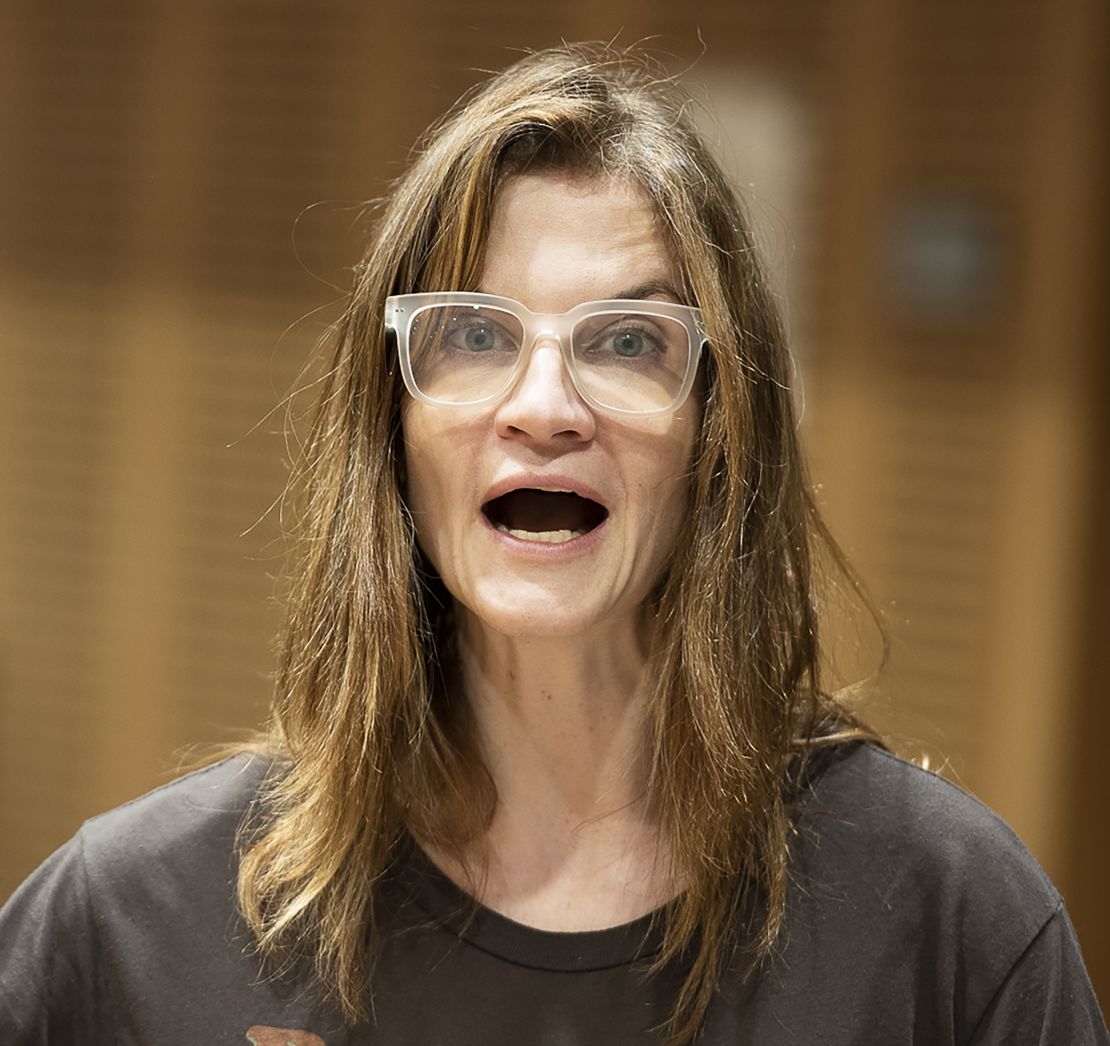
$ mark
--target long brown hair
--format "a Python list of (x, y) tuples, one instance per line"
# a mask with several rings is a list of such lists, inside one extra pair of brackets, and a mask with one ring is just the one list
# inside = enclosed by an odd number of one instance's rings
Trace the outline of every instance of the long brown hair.
[(266, 797), (267, 820), (248, 836), (239, 877), (239, 901), (264, 955), (311, 952), (317, 977), (353, 1022), (366, 1014), (368, 976), (384, 927), (374, 890), (407, 834), (450, 847), (482, 837), (498, 801), (461, 701), (450, 701), (453, 649), (451, 600), (419, 551), (405, 507), (400, 415), (403, 386), (382, 326), (387, 294), (476, 287), (498, 184), (515, 171), (547, 168), (633, 180), (651, 202), (689, 300), (703, 310), (710, 346), (701, 385), (704, 413), (690, 477), (690, 525), (654, 595), (648, 723), (650, 799), (686, 889), (666, 908), (663, 946), (651, 970), (683, 954), (691, 963), (666, 1028), (673, 1044), (692, 1041), (743, 924), (753, 967), (771, 951), (784, 915), (791, 802), (812, 749), (835, 738), (871, 735), (821, 690), (813, 556), (830, 544), (812, 501), (797, 441), (785, 338), (741, 206), (689, 119), (686, 100), (648, 59), (606, 47), (574, 45), (531, 54), (484, 84), (429, 130), (415, 159), (382, 206), (343, 318), (334, 332), (334, 353), (294, 479), (304, 501), (268, 745), (282, 767)]

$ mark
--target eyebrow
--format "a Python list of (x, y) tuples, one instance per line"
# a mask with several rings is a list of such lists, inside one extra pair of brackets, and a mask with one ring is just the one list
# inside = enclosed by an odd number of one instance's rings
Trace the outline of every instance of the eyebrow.
[(641, 300), (660, 295), (666, 295), (676, 302), (681, 302), (682, 298), (672, 284), (665, 280), (656, 279), (645, 282), (627, 290), (611, 295), (611, 299), (618, 300)]

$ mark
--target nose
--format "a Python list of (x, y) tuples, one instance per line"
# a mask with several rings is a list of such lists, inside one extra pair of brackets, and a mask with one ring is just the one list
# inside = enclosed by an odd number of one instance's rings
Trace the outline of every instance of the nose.
[(508, 396), (497, 408), (495, 419), (497, 433), (504, 438), (521, 438), (539, 443), (565, 442), (572, 443), (586, 442), (594, 437), (595, 419), (593, 413), (579, 395), (568, 372), (558, 339), (553, 335), (541, 333), (534, 344), (523, 373)]

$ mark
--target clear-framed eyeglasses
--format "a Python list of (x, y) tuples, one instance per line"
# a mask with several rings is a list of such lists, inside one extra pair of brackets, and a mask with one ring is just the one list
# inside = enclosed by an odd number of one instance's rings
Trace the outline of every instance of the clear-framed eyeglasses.
[(514, 299), (480, 293), (439, 292), (397, 295), (386, 298), (385, 327), (395, 334), (403, 377), (409, 393), (420, 402), (443, 407), (471, 407), (495, 404), (509, 394), (526, 370), (535, 346), (542, 341), (557, 341), (575, 390), (590, 407), (607, 413), (644, 416), (675, 412), (689, 396), (706, 339), (700, 309), (680, 304), (647, 300), (604, 300), (583, 303), (562, 314), (536, 314)]

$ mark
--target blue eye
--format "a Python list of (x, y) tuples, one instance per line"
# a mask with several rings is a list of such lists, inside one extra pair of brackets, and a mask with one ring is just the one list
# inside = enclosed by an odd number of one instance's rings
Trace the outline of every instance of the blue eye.
[(642, 334), (634, 331), (625, 331), (615, 335), (612, 340), (613, 351), (619, 356), (629, 358), (639, 356), (645, 349), (645, 340)]
[(485, 352), (494, 348), (496, 343), (495, 333), (486, 327), (472, 327), (465, 331), (464, 342), (467, 349), (473, 352)]

